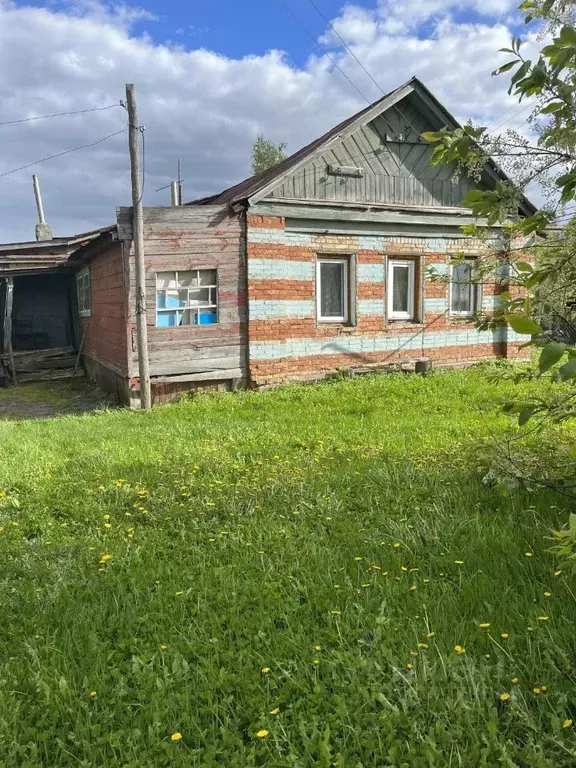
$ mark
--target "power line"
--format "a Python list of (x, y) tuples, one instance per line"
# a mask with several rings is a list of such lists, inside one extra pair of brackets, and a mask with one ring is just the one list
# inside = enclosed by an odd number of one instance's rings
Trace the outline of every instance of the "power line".
[[(504, 125), (517, 117), (521, 114), (525, 113), (529, 109), (534, 109), (535, 104), (529, 104), (519, 111), (515, 113), (494, 128), (489, 132), (493, 133)], [(506, 114), (505, 112), (501, 114)], [(521, 121), (524, 123), (525, 121)], [(496, 121), (491, 121), (494, 122)]]
[(342, 43), (345, 48), (373, 83), (380, 91), (384, 96), (386, 93), (381, 86), (358, 57), (352, 50), (331, 22), (318, 6), (314, 0), (308, 0), (312, 6)]
[(32, 117), (0, 122), (0, 126), (13, 125), (39, 120), (43, 120), (56, 117), (67, 116), (90, 113), (101, 111), (105, 111), (113, 108), (123, 106), (122, 102), (106, 106), (105, 106), (106, 107), (93, 108), (75, 111), (57, 113), (46, 115)]
[(349, 77), (339, 65), (336, 61), (318, 41), (314, 36), (304, 25), (283, 0), (278, 0), (279, 3), (293, 19), (303, 30), (307, 35), (329, 60), (333, 65), (343, 76), (361, 97), (370, 105), (373, 103), (368, 98), (360, 89)]
[(0, 179), (11, 174), (31, 167), (37, 164), (63, 156), (79, 150), (96, 146), (114, 137), (126, 132), (126, 128), (104, 137), (94, 142), (87, 144), (78, 146), (53, 155), (36, 160), (23, 166), (18, 167), (2, 173), (0, 173)]

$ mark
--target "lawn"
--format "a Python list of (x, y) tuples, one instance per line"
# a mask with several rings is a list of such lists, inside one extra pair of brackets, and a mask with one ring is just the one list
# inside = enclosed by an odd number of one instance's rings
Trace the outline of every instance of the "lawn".
[(43, 421), (0, 423), (0, 767), (34, 768), (285, 767), (391, 768), (505, 766), (558, 767), (574, 765), (576, 749), (576, 650), (574, 584), (547, 553), (550, 530), (566, 521), (569, 502), (549, 491), (531, 492), (483, 483), (486, 469), (482, 446), (512, 425), (494, 403), (514, 385), (492, 382), (482, 368), (424, 376), (392, 375), (258, 393), (207, 395), (145, 413), (115, 411)]

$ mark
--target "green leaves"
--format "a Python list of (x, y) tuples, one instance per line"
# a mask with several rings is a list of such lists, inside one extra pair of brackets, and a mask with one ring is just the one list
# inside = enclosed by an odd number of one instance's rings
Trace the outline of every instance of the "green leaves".
[(439, 131), (429, 131), (421, 133), (420, 137), (424, 140), (431, 143), (441, 141), (447, 133), (446, 129), (443, 129)]
[(504, 316), (506, 321), (516, 333), (523, 334), (537, 334), (542, 333), (543, 329), (536, 322), (526, 315), (522, 314), (507, 314)]
[(559, 374), (562, 381), (568, 381), (576, 378), (576, 358), (570, 358), (566, 363), (559, 368)]
[(517, 64), (517, 60), (513, 60), (509, 62), (492, 71), (491, 75), (496, 76), (508, 71)]
[(543, 373), (547, 371), (561, 359), (565, 353), (567, 348), (567, 344), (560, 342), (552, 342), (547, 344), (542, 350), (538, 363), (540, 372)]

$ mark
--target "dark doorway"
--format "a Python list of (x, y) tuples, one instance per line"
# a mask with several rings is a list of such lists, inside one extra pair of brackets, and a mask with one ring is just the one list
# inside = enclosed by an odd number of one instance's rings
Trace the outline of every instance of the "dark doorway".
[(30, 351), (72, 346), (73, 342), (69, 292), (69, 276), (65, 274), (45, 274), (39, 275), (15, 277), (14, 284), (12, 339), (14, 351)]

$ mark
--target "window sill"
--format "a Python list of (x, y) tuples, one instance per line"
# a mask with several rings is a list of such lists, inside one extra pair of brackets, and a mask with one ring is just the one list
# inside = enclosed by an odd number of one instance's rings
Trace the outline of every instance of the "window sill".
[(81, 311), (79, 311), (79, 317), (82, 318), (87, 319), (91, 317), (91, 311), (83, 310)]

